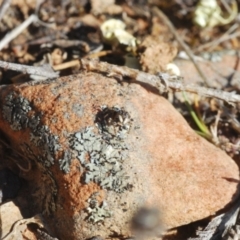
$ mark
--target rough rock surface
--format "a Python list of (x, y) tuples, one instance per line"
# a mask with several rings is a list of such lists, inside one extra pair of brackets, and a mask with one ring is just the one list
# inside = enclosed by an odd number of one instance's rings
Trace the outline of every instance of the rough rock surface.
[(133, 215), (138, 208), (148, 206), (158, 208), (163, 212), (163, 221), (167, 228), (177, 227), (212, 215), (217, 211), (223, 208), (235, 198), (237, 192), (239, 177), (238, 167), (226, 154), (195, 134), (178, 112), (163, 98), (151, 89), (132, 83), (119, 84), (116, 80), (93, 73), (83, 73), (50, 81), (46, 81), (6, 86), (0, 87), (0, 130), (11, 144), (13, 148), (22, 153), (31, 163), (31, 171), (24, 175), (32, 187), (35, 211), (44, 213), (52, 229), (60, 239), (85, 239), (99, 235), (104, 238), (110, 235), (131, 236), (129, 225)]

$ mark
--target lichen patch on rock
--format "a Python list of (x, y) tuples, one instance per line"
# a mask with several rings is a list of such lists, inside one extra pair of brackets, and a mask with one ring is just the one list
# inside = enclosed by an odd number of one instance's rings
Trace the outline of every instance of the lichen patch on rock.
[[(112, 190), (119, 193), (131, 188), (132, 184), (128, 182), (128, 177), (123, 167), (123, 161), (125, 161), (127, 157), (127, 147), (124, 141), (130, 129), (130, 117), (129, 113), (120, 108), (116, 107), (108, 108), (105, 105), (97, 115), (96, 120), (99, 133), (96, 134), (93, 127), (86, 127), (83, 131), (74, 133), (70, 138), (70, 147), (75, 153), (76, 158), (79, 160), (85, 171), (82, 178), (83, 182), (86, 184), (92, 181), (98, 184), (103, 188), (108, 190)], [(67, 163), (63, 166), (70, 166)]]
[[(54, 156), (59, 149), (58, 136), (53, 135), (50, 130), (48, 126), (42, 125), (40, 121), (42, 113), (38, 113), (33, 110), (29, 101), (25, 98), (21, 96), (16, 96), (16, 94), (11, 93), (5, 97), (5, 104), (3, 105), (3, 109), (2, 113), (5, 120), (10, 124), (11, 128), (15, 131), (19, 131), (28, 128), (31, 130), (29, 139), (33, 146), (42, 148), (42, 159), (44, 166), (48, 167), (54, 164)], [(28, 114), (31, 112), (33, 114)]]
[(86, 210), (88, 213), (88, 215), (87, 220), (91, 222), (95, 223), (99, 222), (104, 221), (105, 218), (109, 218), (111, 217), (111, 213), (108, 208), (107, 203), (104, 201), (101, 203), (98, 202), (96, 198), (96, 195), (98, 195), (98, 192), (94, 192), (88, 200), (88, 206), (86, 209)]

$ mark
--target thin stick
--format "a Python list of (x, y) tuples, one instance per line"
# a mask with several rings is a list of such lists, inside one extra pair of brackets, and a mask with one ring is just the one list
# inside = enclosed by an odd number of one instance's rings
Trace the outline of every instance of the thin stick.
[(3, 0), (1, 5), (0, 8), (0, 21), (1, 21), (5, 13), (9, 7), (11, 3), (11, 0)]
[(0, 60), (0, 67), (5, 69), (7, 70), (11, 70), (24, 73), (25, 74), (29, 74), (43, 77), (49, 79), (56, 78), (60, 75), (56, 72), (54, 72), (50, 65), (47, 64), (42, 66), (31, 66), (19, 64), (6, 62)]
[[(79, 66), (79, 60), (77, 59), (75, 60), (71, 60), (73, 61), (66, 62), (53, 66), (53, 69), (56, 71), (58, 71), (69, 68)], [(96, 58), (108, 55), (109, 54), (113, 53), (113, 51), (111, 50), (107, 51), (103, 51), (94, 53), (89, 53), (91, 54), (87, 55), (87, 58)]]
[(32, 14), (21, 24), (5, 35), (3, 39), (0, 42), (0, 51), (15, 38), (21, 33), (31, 24), (34, 22), (38, 22), (41, 25), (47, 27), (54, 25), (52, 24), (46, 23), (40, 20), (36, 14)]
[(221, 2), (227, 11), (229, 15), (231, 15), (233, 11), (232, 10), (229, 5), (225, 0), (221, 0)]
[(177, 76), (172, 76), (167, 73), (162, 73), (158, 76), (147, 73), (137, 70), (129, 68), (125, 66), (120, 66), (109, 64), (105, 62), (100, 62), (96, 60), (80, 59), (80, 68), (89, 71), (108, 74), (106, 75), (112, 77), (116, 76), (118, 79), (122, 77), (122, 81), (126, 77), (136, 82), (151, 85), (159, 90), (161, 94), (165, 91), (168, 91), (168, 88), (177, 91), (184, 91), (188, 92), (195, 93), (201, 96), (212, 97), (225, 101), (229, 103), (235, 103), (240, 102), (240, 95), (215, 89), (214, 89), (192, 85), (184, 84), (181, 77)]
[(205, 84), (205, 85), (209, 86), (208, 81), (205, 75), (201, 69), (199, 67), (196, 62), (194, 58), (194, 56), (190, 49), (179, 36), (175, 28), (164, 13), (156, 7), (155, 8), (154, 6), (153, 11), (158, 17), (162, 19), (167, 26), (178, 42), (182, 47), (185, 51), (194, 65), (199, 74), (203, 80)]
[(205, 44), (203, 44), (197, 48), (195, 52), (199, 52), (207, 48), (209, 48), (208, 51), (213, 50), (214, 47), (225, 41), (230, 40), (232, 39), (240, 36), (240, 32), (238, 31), (234, 33), (233, 32), (240, 26), (237, 24), (235, 24), (229, 28), (221, 37), (217, 38), (212, 41)]
[(21, 24), (5, 35), (3, 39), (0, 42), (0, 51), (10, 42), (15, 38), (33, 22), (38, 20), (37, 16), (34, 14), (32, 14)]
[(77, 59), (75, 60), (74, 60), (63, 63), (53, 66), (53, 68), (55, 71), (59, 71), (65, 69), (78, 66), (79, 62)]

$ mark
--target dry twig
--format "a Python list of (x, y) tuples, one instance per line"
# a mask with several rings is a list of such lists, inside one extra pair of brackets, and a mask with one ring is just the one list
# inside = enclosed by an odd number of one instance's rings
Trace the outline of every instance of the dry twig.
[[(240, 102), (240, 95), (215, 89), (197, 86), (196, 85), (184, 84), (181, 77), (173, 75), (169, 75), (168, 73), (159, 73), (159, 75), (154, 75), (137, 70), (129, 68), (125, 66), (120, 66), (109, 64), (105, 62), (99, 62), (98, 60), (80, 59), (80, 67), (89, 71), (97, 72), (106, 74), (110, 77), (115, 77), (122, 80), (126, 77), (139, 83), (151, 85), (156, 88), (162, 93), (168, 91), (168, 88), (177, 91), (184, 91), (188, 92), (195, 93), (201, 96), (212, 97), (225, 101), (229, 103), (235, 103)], [(0, 67), (37, 76), (40, 76), (44, 78), (49, 79), (57, 78), (60, 75), (56, 72), (54, 72), (50, 65), (36, 66), (30, 66), (11, 63), (0, 61)], [(75, 62), (72, 63), (75, 65)]]
[(158, 17), (162, 19), (167, 26), (178, 42), (185, 51), (187, 54), (190, 60), (191, 60), (199, 74), (203, 80), (206, 86), (209, 86), (208, 81), (205, 75), (196, 62), (194, 58), (194, 56), (190, 49), (179, 36), (174, 26), (173, 25), (164, 13), (156, 7), (155, 8), (154, 6), (153, 11)]
[(56, 78), (60, 75), (56, 72), (54, 72), (50, 65), (46, 64), (41, 66), (31, 66), (19, 64), (6, 62), (0, 60), (0, 67), (5, 69), (6, 70), (11, 70), (28, 74), (36, 76), (39, 76), (48, 79)]
[(9, 7), (11, 3), (11, 0), (3, 0), (0, 7), (0, 21), (1, 21), (5, 13)]
[(38, 18), (37, 12), (39, 11), (40, 6), (43, 1), (39, 0), (38, 2), (37, 0), (36, 10), (35, 8), (35, 13), (34, 13), (28, 17), (25, 21), (8, 33), (6, 34), (0, 42), (0, 51), (10, 42), (15, 38), (22, 32), (31, 24), (35, 22), (38, 22), (40, 25), (48, 27), (52, 24), (49, 24), (42, 21)]
[(196, 50), (195, 52), (200, 52), (205, 49), (208, 48), (208, 51), (210, 51), (214, 49), (215, 47), (224, 42), (240, 36), (240, 32), (239, 31), (235, 32), (234, 31), (239, 27), (238, 24), (235, 24), (229, 28), (221, 37), (217, 38), (212, 41), (205, 44), (200, 45)]
[(116, 77), (121, 80), (125, 77), (143, 84), (149, 84), (158, 89), (162, 93), (171, 89), (175, 91), (184, 91), (188, 92), (195, 93), (201, 96), (212, 97), (225, 101), (229, 103), (235, 103), (240, 102), (240, 95), (215, 89), (197, 86), (196, 85), (184, 84), (181, 77), (167, 74), (169, 73), (162, 73), (158, 76), (147, 73), (137, 70), (126, 67), (109, 64), (105, 62), (100, 62), (96, 60), (80, 59), (80, 67), (85, 70), (90, 71), (104, 73), (111, 77)]
[(214, 217), (204, 230), (198, 231), (197, 232), (198, 237), (190, 238), (187, 240), (211, 240), (226, 239), (230, 240), (239, 239), (236, 233), (235, 237), (233, 239), (229, 237), (230, 233), (230, 231), (236, 224), (239, 213), (239, 202), (236, 202), (232, 208), (225, 213), (218, 216)]
[(25, 29), (32, 23), (38, 20), (37, 16), (34, 14), (33, 14), (28, 18), (21, 24), (14, 29), (10, 32), (6, 34), (2, 40), (0, 42), (0, 51), (10, 42), (15, 38)]

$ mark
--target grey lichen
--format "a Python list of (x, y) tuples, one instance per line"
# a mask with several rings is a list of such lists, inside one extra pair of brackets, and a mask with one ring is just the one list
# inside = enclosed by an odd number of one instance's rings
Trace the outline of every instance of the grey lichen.
[(2, 113), (5, 120), (9, 122), (10, 125), (13, 130), (18, 131), (27, 128), (31, 128), (30, 137), (30, 142), (35, 146), (41, 148), (42, 154), (44, 160), (43, 164), (47, 167), (51, 166), (54, 162), (54, 154), (59, 150), (60, 146), (58, 142), (58, 137), (53, 135), (49, 129), (48, 126), (41, 124), (40, 118), (41, 120), (42, 113), (37, 114), (33, 111), (33, 108), (28, 100), (21, 96), (12, 93), (7, 95), (5, 99), (5, 103), (3, 107), (3, 111)]
[(76, 104), (73, 104), (72, 109), (73, 112), (80, 117), (82, 117), (84, 112), (84, 109), (82, 105), (78, 103), (74, 103)]
[(30, 137), (32, 137), (30, 139), (34, 145), (40, 147), (43, 155), (45, 159), (44, 164), (45, 162), (46, 167), (48, 167), (54, 164), (54, 154), (60, 149), (60, 145), (58, 140), (58, 136), (53, 135), (47, 126), (43, 125), (40, 125), (33, 129)]
[(97, 223), (103, 221), (104, 221), (105, 218), (107, 218), (111, 217), (111, 212), (110, 212), (106, 203), (106, 202), (103, 201), (101, 204), (99, 204), (96, 198), (98, 194), (97, 191), (95, 194), (94, 192), (88, 200), (89, 207), (85, 210), (89, 213), (88, 214), (87, 220), (90, 222)]
[(37, 115), (35, 115), (30, 117), (29, 120), (30, 118), (28, 125), (29, 128), (35, 130), (33, 129), (37, 129), (37, 128), (40, 124), (41, 114)]
[[(50, 130), (49, 127), (41, 123), (41, 118), (43, 114), (35, 110), (33, 104), (23, 97), (16, 93), (13, 92), (6, 96), (4, 105), (2, 113), (5, 120), (9, 123), (11, 127), (14, 131), (18, 131), (23, 130), (27, 128), (30, 129), (30, 133), (29, 140), (21, 144), (22, 152), (23, 150), (25, 156), (32, 160), (36, 162), (41, 172), (42, 176), (43, 186), (48, 186), (48, 189), (42, 190), (41, 198), (43, 203), (43, 208), (46, 213), (49, 214), (55, 210), (55, 198), (57, 193), (57, 189), (56, 184), (49, 167), (54, 164), (55, 155), (61, 147), (59, 143), (58, 136), (53, 135)], [(32, 149), (37, 148), (34, 150)]]
[(29, 119), (28, 117), (28, 113), (31, 109), (31, 107), (29, 101), (20, 96), (16, 97), (15, 97), (13, 93), (11, 93), (6, 97), (4, 106), (3, 107), (3, 111), (2, 113), (4, 118), (9, 122), (12, 129), (16, 131), (26, 128), (27, 128)]
[(59, 161), (60, 169), (65, 173), (69, 173), (70, 169), (71, 162), (72, 158), (72, 155), (70, 151), (66, 150), (65, 150), (61, 159), (59, 159)]
[(102, 114), (99, 113), (96, 119), (97, 126), (99, 127), (99, 134), (95, 134), (92, 127), (86, 127), (83, 131), (75, 133), (70, 139), (70, 146), (76, 153), (78, 159), (85, 170), (83, 176), (83, 180), (86, 184), (92, 181), (98, 184), (103, 188), (108, 190), (112, 190), (116, 192), (122, 192), (132, 187), (130, 183), (129, 184), (127, 174), (123, 168), (123, 163), (127, 155), (127, 147), (124, 141), (130, 128), (131, 123), (130, 115), (122, 109), (115, 107), (109, 109), (104, 106)]

